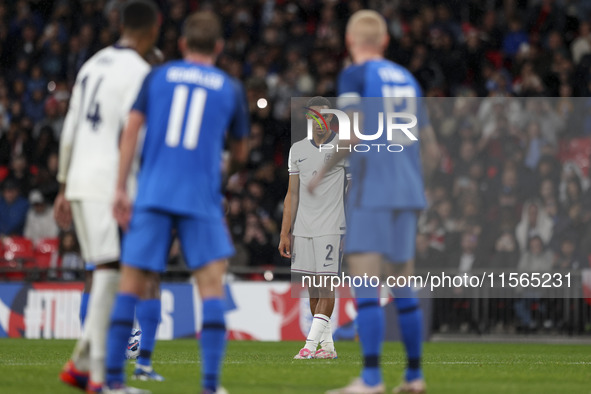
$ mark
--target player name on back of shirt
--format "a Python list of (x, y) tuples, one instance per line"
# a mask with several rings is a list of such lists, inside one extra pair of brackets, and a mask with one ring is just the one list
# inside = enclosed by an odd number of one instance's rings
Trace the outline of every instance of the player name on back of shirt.
[(222, 86), (225, 78), (218, 72), (207, 72), (194, 67), (190, 68), (182, 67), (171, 67), (167, 70), (166, 79), (168, 82), (179, 83), (192, 83), (215, 90), (219, 90)]

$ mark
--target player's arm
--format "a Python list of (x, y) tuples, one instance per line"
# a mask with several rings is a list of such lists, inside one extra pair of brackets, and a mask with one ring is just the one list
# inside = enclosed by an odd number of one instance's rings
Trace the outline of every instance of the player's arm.
[(54, 204), (54, 217), (58, 225), (62, 228), (66, 228), (70, 227), (72, 219), (70, 205), (65, 196), (66, 182), (70, 165), (72, 153), (74, 145), (75, 136), (75, 132), (78, 126), (81, 98), (80, 86), (77, 81), (74, 86), (60, 140), (58, 170), (57, 179), (60, 185), (60, 188)]
[(150, 72), (144, 79), (127, 118), (120, 140), (120, 153), (118, 173), (113, 211), (113, 214), (119, 225), (125, 230), (127, 228), (131, 215), (132, 204), (127, 192), (127, 188), (128, 178), (136, 151), (140, 131), (145, 121), (148, 104), (148, 96), (150, 88), (150, 82), (154, 72)]
[(141, 127), (143, 126), (145, 119), (145, 114), (133, 108), (129, 115), (127, 123), (121, 137), (120, 144), (120, 154), (119, 165), (114, 207), (114, 215), (116, 220), (123, 229), (126, 229), (131, 216), (131, 202), (127, 194), (127, 182), (136, 150), (137, 143)]
[(238, 139), (230, 138), (228, 142), (229, 146), (230, 154), (230, 161), (228, 171), (228, 176), (229, 176), (241, 170), (245, 165), (247, 161), (248, 155), (248, 143), (246, 138)]
[[(299, 191), (299, 174), (294, 174), (289, 176), (288, 190), (285, 197), (282, 222), (280, 236), (280, 242), (278, 247), (281, 257), (291, 258), (291, 233), (295, 218), (295, 213), (297, 213), (297, 208), (299, 201), (299, 193), (293, 196), (292, 192), (295, 187)], [(294, 208), (294, 213), (292, 216), (292, 208)]]
[(245, 92), (240, 82), (236, 80), (232, 80), (234, 91), (236, 105), (234, 115), (231, 122), (229, 130), (229, 137), (230, 161), (228, 171), (229, 176), (242, 169), (247, 162), (248, 154), (248, 135), (250, 130), (248, 106)]

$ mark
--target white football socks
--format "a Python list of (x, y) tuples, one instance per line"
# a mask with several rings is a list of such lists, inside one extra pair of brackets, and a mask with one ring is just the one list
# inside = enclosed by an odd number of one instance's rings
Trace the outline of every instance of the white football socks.
[(89, 330), (88, 325), (84, 325), (81, 335), (76, 344), (71, 358), (77, 370), (85, 372), (89, 370), (90, 344), (90, 334)]
[(321, 348), (327, 351), (335, 351), (334, 344), (332, 333), (332, 329), (330, 320), (329, 320), (321, 336), (320, 340), (320, 344)]
[(93, 275), (93, 283), (90, 296), (89, 303), (87, 320), (84, 326), (89, 328), (90, 336), (90, 379), (93, 383), (100, 384), (104, 383), (105, 379), (105, 368), (106, 340), (110, 322), (110, 317), (119, 282), (119, 271), (114, 269), (96, 269)]
[(318, 345), (321, 340), (321, 337), (327, 325), (330, 321), (330, 318), (322, 314), (315, 314), (313, 320), (306, 342), (305, 348), (315, 353)]

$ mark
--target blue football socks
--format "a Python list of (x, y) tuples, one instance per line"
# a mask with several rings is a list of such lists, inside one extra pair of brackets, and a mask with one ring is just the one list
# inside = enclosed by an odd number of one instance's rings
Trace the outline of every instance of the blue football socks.
[(405, 381), (411, 381), (423, 377), (421, 366), (422, 347), (423, 325), (422, 326), (423, 319), (422, 312), (420, 308), (419, 301), (414, 293), (413, 289), (409, 287), (394, 288), (395, 304), (398, 312), (398, 316), (402, 340), (406, 350), (408, 363), (405, 373)]
[[(380, 359), (385, 328), (384, 325), (384, 314), (379, 302), (379, 298), (374, 297), (372, 298), (357, 298), (357, 305), (358, 315), (356, 320), (359, 338), (362, 347), (363, 361), (363, 368), (361, 376), (363, 380), (367, 385), (374, 386), (382, 382), (380, 364)], [(359, 291), (360, 296), (367, 296), (366, 291)]]
[(222, 360), (225, 352), (226, 335), (225, 316), (224, 318), (225, 305), (224, 300), (220, 298), (203, 299), (203, 324), (200, 339), (202, 366), (202, 384), (203, 388), (215, 392), (218, 387)]
[(82, 292), (81, 296), (81, 300), (79, 314), (81, 328), (84, 324), (87, 312), (88, 304), (90, 296), (90, 292)]
[(151, 366), (151, 358), (155, 343), (156, 332), (160, 321), (161, 305), (160, 297), (156, 299), (141, 300), (137, 305), (136, 314), (142, 332), (142, 336), (139, 356), (137, 360), (137, 364), (148, 367)]
[(135, 309), (138, 302), (138, 297), (132, 294), (118, 293), (116, 297), (111, 315), (111, 320), (107, 340), (106, 372), (106, 382), (109, 387), (116, 387), (124, 384), (125, 380), (124, 370), (125, 362), (125, 353), (129, 337), (133, 326)]

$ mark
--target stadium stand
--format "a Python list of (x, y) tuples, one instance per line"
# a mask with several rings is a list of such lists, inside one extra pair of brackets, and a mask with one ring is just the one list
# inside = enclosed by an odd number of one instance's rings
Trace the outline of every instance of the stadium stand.
[[(283, 197), (287, 186), (287, 155), (290, 145), (289, 118), (291, 96), (334, 96), (336, 76), (347, 60), (343, 42), (344, 22), (353, 11), (366, 7), (377, 8), (386, 19), (391, 37), (388, 57), (409, 68), (421, 84), (427, 97), (446, 97), (456, 111), (463, 111), (464, 99), (474, 97), (553, 97), (553, 101), (541, 101), (542, 108), (530, 110), (525, 133), (510, 134), (510, 124), (492, 125), (474, 115), (484, 109), (470, 108), (471, 112), (450, 121), (444, 108), (435, 108), (431, 115), (444, 154), (437, 174), (428, 186), (430, 207), (421, 217), (417, 248), (417, 268), (440, 266), (457, 269), (464, 258), (484, 264), (518, 269), (534, 227), (550, 257), (552, 270), (589, 268), (591, 251), (591, 192), (588, 175), (591, 146), (591, 105), (587, 97), (591, 91), (591, 8), (588, 2), (503, 2), (450, 0), (446, 2), (382, 1), (240, 1), (200, 2), (192, 0), (159, 1), (164, 16), (159, 45), (166, 59), (178, 58), (177, 41), (184, 17), (199, 6), (212, 8), (223, 17), (226, 46), (218, 65), (246, 83), (252, 126), (247, 170), (229, 179), (227, 189), (229, 227), (238, 252), (232, 263), (242, 273), (247, 268), (265, 267), (243, 276), (256, 277), (270, 266), (285, 269), (290, 266), (276, 252)], [(21, 198), (34, 188), (42, 191), (45, 201), (52, 202), (56, 194), (57, 146), (73, 82), (81, 64), (100, 48), (113, 44), (118, 35), (118, 0), (72, 1), (64, 0), (0, 0), (0, 182), (18, 185)], [(535, 317), (552, 308), (536, 301), (514, 308), (511, 302), (495, 301), (490, 304), (499, 316), (529, 309)], [(455, 310), (456, 321), (436, 324), (470, 325), (473, 302), (457, 300), (443, 306)], [(10, 267), (0, 278), (23, 279), (14, 260), (6, 257), (11, 238), (5, 238), (2, 265)], [(57, 250), (40, 245), (25, 258), (38, 259), (37, 267), (48, 267), (48, 255)], [(4, 195), (0, 200), (0, 230), (10, 204)], [(22, 236), (22, 225), (17, 225), (0, 233), (4, 237)], [(567, 127), (574, 114), (582, 114), (581, 127)], [(256, 105), (260, 97), (269, 103), (263, 109)], [(172, 261), (182, 259), (177, 252), (171, 254)]]

